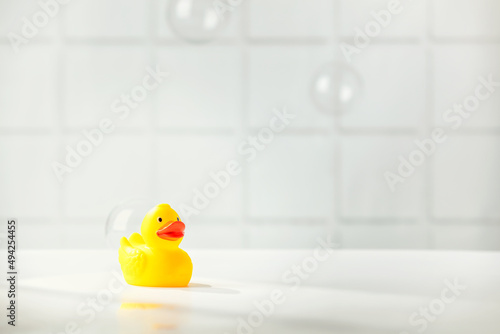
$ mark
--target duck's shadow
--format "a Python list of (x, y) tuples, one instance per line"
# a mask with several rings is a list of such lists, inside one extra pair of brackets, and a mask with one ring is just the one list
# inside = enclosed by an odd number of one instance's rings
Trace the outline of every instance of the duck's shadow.
[(239, 294), (240, 292), (239, 290), (228, 288), (212, 287), (211, 285), (198, 283), (189, 283), (188, 287), (178, 289), (192, 292), (196, 291), (197, 292), (215, 293), (222, 294)]

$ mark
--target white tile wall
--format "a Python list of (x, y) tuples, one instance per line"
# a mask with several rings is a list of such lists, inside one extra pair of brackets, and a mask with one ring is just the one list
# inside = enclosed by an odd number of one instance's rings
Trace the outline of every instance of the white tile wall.
[(259, 127), (268, 125), (269, 119), (269, 111), (274, 108), (286, 106), (298, 116), (290, 126), (295, 127), (327, 127), (331, 116), (317, 110), (314, 106), (311, 97), (311, 87), (314, 76), (321, 66), (333, 59), (333, 53), (331, 48), (314, 46), (305, 48), (298, 46), (257, 46), (250, 51), (249, 60), (249, 95), (250, 125)]
[(419, 169), (403, 183), (397, 185), (396, 191), (392, 192), (384, 176), (387, 171), (397, 173), (399, 162), (398, 156), (402, 155), (406, 157), (415, 147), (413, 143), (414, 136), (344, 136), (341, 143), (342, 156), (341, 167), (341, 215), (346, 218), (362, 218), (367, 219), (376, 218), (416, 218), (421, 210), (423, 171)]
[[(149, 193), (149, 177), (151, 162), (151, 143), (148, 137), (134, 135), (107, 134), (102, 144), (95, 149), (72, 173), (65, 176), (65, 180), (63, 184), (65, 188), (65, 214), (69, 217), (77, 217), (92, 218), (99, 217), (102, 221), (117, 204), (116, 198), (126, 199), (136, 197), (147, 197)], [(71, 147), (75, 147), (77, 142), (84, 136), (73, 136), (63, 138)]]
[(299, 136), (293, 137), (285, 135), (270, 143), (268, 148), (261, 152), (249, 166), (249, 189), (248, 204), (250, 216), (261, 218), (272, 217), (276, 218), (283, 217), (304, 220), (325, 217), (329, 215), (333, 201), (333, 163), (332, 159), (333, 151), (333, 145), (323, 136)]
[(60, 186), (51, 169), (51, 163), (57, 159), (57, 142), (51, 135), (0, 135), (0, 159), (1, 163), (0, 184), (0, 214), (4, 220), (13, 217), (20, 219), (52, 218), (57, 214)]
[(475, 225), (441, 225), (435, 226), (432, 236), (435, 248), (447, 250), (459, 249), (476, 250), (485, 250), (498, 249), (498, 245), (500, 242), (500, 227), (481, 224)]
[(328, 0), (276, 0), (272, 1), (262, 0), (254, 0), (249, 2), (249, 36), (255, 38), (280, 38), (327, 37), (331, 35), (333, 28), (333, 2)]
[(316, 224), (305, 221), (303, 223), (295, 224), (278, 224), (271, 222), (254, 224), (247, 230), (250, 247), (261, 248), (314, 248), (318, 246), (317, 238), (327, 234), (327, 230), (324, 224)]
[[(170, 6), (175, 0), (159, 0), (157, 1), (153, 1), (152, 7), (155, 12), (155, 18), (158, 23), (156, 27), (157, 36), (163, 40), (178, 40), (178, 38), (175, 34), (169, 21), (167, 14), (171, 7)], [(241, 10), (237, 10), (233, 11), (224, 12), (224, 22), (225, 28), (218, 37), (218, 39), (226, 40), (235, 39), (239, 34), (241, 19)], [(209, 0), (201, 0), (205, 6), (210, 6), (214, 3)]]
[(105, 1), (93, 0), (88, 0), (84, 1), (76, 1), (64, 7), (64, 18), (65, 28), (64, 33), (69, 37), (91, 38), (100, 37), (118, 38), (129, 37), (145, 37), (148, 27), (148, 1), (120, 0), (109, 0)]
[(498, 204), (500, 197), (500, 182), (496, 174), (500, 167), (500, 158), (497, 154), (500, 150), (500, 136), (492, 135), (461, 135), (452, 137), (440, 146), (433, 162), (433, 214), (439, 218), (469, 218), (479, 220), (486, 218), (500, 218), (500, 208)]
[(102, 248), (107, 247), (102, 237), (103, 232), (103, 228), (102, 224), (92, 224), (85, 222), (84, 223), (74, 224), (65, 224), (63, 231), (63, 236), (62, 240), (52, 241), (55, 245), (60, 244), (60, 248), (67, 248), (90, 249)]
[(376, 248), (387, 249), (420, 249), (428, 247), (428, 239), (425, 227), (419, 224), (382, 224), (351, 224), (342, 227), (342, 246), (349, 248), (367, 248), (372, 249)]
[(235, 224), (221, 224), (210, 222), (212, 223), (207, 223), (195, 225), (187, 225), (186, 231), (186, 235), (189, 234), (189, 238), (185, 237), (182, 242), (182, 248), (186, 249), (186, 250), (194, 248), (209, 248), (216, 249), (225, 248), (229, 249), (240, 248), (243, 243), (243, 236), (241, 232), (241, 228)]
[(500, 3), (495, 0), (478, 0), (474, 1), (464, 0), (434, 0), (432, 8), (432, 25), (434, 35), (438, 37), (452, 37), (456, 38), (471, 37), (500, 37), (500, 25), (497, 14), (500, 9)]
[[(19, 249), (56, 249), (63, 248), (64, 240), (64, 227), (59, 224), (48, 223), (42, 224), (35, 224), (31, 223), (27, 224), (21, 224), (21, 221), (18, 221), (17, 238), (16, 242), (18, 243)], [(83, 248), (90, 248), (88, 247), (80, 247)], [(23, 220), (24, 223), (26, 220)]]
[[(500, 225), (498, 169), (500, 91), (485, 102), (460, 130), (448, 132), (449, 140), (438, 147), (434, 156), (392, 194), (383, 178), (384, 171), (397, 169), (399, 156), (414, 150), (413, 140), (427, 137), (434, 126), (443, 126), (440, 113), (472, 92), (478, 76), (491, 73), (500, 80), (498, 4), (497, 0), (429, 0), (401, 2), (404, 10), (392, 18), (390, 25), (354, 58), (350, 65), (361, 79), (358, 101), (348, 108), (338, 106), (330, 115), (318, 110), (311, 99), (312, 81), (319, 68), (333, 61), (344, 62), (338, 42), (352, 42), (354, 29), (371, 20), (370, 12), (385, 8), (387, 0), (247, 0), (229, 14), (226, 30), (214, 41), (194, 45), (179, 38), (167, 23), (168, 0), (71, 2), (15, 55), (5, 36), (9, 31), (20, 33), (23, 16), (30, 17), (40, 8), (37, 1), (7, 1), (0, 2), (0, 107), (0, 217), (16, 216), (22, 224), (22, 244), (27, 248), (98, 248), (104, 245), (104, 223), (112, 207), (130, 197), (145, 197), (179, 206), (192, 202), (194, 188), (201, 188), (210, 180), (209, 173), (222, 169), (229, 160), (241, 158), (235, 147), (268, 123), (273, 109), (285, 106), (298, 118), (250, 163), (243, 166), (242, 173), (198, 216), (190, 219), (184, 247), (240, 247), (293, 248), (314, 246), (316, 237), (335, 230), (343, 248), (375, 248), (500, 249), (498, 230)], [(104, 116), (115, 120), (116, 130), (59, 185), (50, 167), (51, 161), (64, 159), (66, 145), (74, 145), (82, 137), (81, 130), (95, 127)], [(124, 122), (111, 112), (112, 102), (142, 82), (147, 66), (158, 66), (171, 74)]]
[(4, 88), (0, 90), (0, 127), (50, 127), (55, 121), (56, 93), (54, 89), (56, 74), (57, 55), (52, 48), (42, 45), (30, 45), (32, 52), (21, 52), (17, 56), (8, 45), (0, 45), (0, 86)]
[[(392, 14), (388, 15), (388, 10), (390, 1), (384, 0), (340, 0), (340, 23), (341, 35), (350, 37), (355, 35), (358, 29), (364, 31), (366, 23), (375, 20), (380, 20), (387, 25), (380, 33), (380, 37), (416, 38), (421, 36), (425, 28), (425, 9), (426, 1), (395, 1), (397, 10), (397, 14)], [(371, 10), (359, 10), (365, 8)]]
[(422, 125), (426, 104), (425, 83), (425, 56), (423, 47), (412, 45), (373, 45), (353, 59), (353, 68), (358, 71), (363, 80), (362, 92), (359, 100), (341, 116), (342, 125), (349, 127), (417, 127)]
[(170, 77), (165, 84), (158, 89), (158, 102), (159, 124), (163, 127), (235, 127), (238, 115), (237, 110), (241, 109), (242, 95), (240, 78), (242, 73), (240, 52), (233, 47), (219, 46), (208, 46), (201, 49), (198, 45), (188, 47), (165, 47), (160, 49), (158, 53), (158, 64), (170, 73)]
[[(15, 0), (2, 0), (2, 9), (0, 12), (0, 36), (5, 37), (10, 33), (21, 35), (23, 30), (23, 26), (26, 24), (24, 18), (31, 22), (33, 21), (33, 17), (36, 13), (42, 11), (38, 0), (33, 0), (19, 1)], [(58, 20), (50, 20), (48, 24), (43, 29), (39, 30), (39, 37), (46, 39), (54, 38), (57, 33), (59, 23)]]
[[(444, 45), (436, 47), (433, 62), (435, 97), (435, 124), (439, 126), (449, 126), (454, 123), (446, 123), (443, 119), (444, 112), (458, 103), (462, 104), (466, 97), (475, 93), (476, 86), (480, 83), (479, 77), (488, 78), (491, 74), (495, 82), (500, 82), (500, 49), (499, 45), (480, 45), (467, 44), (463, 45)], [(481, 102), (476, 111), (461, 124), (465, 128), (498, 128), (500, 124), (500, 94), (492, 94), (489, 98)]]
[(65, 62), (63, 87), (64, 93), (64, 110), (67, 125), (75, 127), (95, 127), (103, 117), (115, 118), (120, 126), (142, 126), (146, 124), (151, 102), (150, 98), (143, 101), (136, 108), (132, 110), (129, 117), (123, 121), (118, 119), (119, 114), (112, 112), (112, 105), (114, 101), (121, 98), (122, 94), (130, 95), (132, 88), (141, 83), (143, 78), (147, 73), (146, 68), (151, 65), (148, 59), (148, 53), (144, 50), (135, 46), (103, 46), (97, 47), (85, 46), (71, 46), (67, 48)]
[[(174, 203), (179, 207), (185, 205), (197, 209), (196, 204), (193, 204), (196, 190), (211, 194), (210, 190), (206, 191), (205, 187), (212, 189), (208, 184), (214, 181), (210, 173), (225, 172), (228, 161), (238, 158), (234, 136), (210, 135), (203, 136), (189, 135), (170, 135), (166, 134), (158, 138), (158, 153), (156, 171), (159, 179), (156, 180), (160, 198), (163, 202)], [(237, 175), (231, 177), (228, 186), (221, 191), (219, 195), (210, 201), (208, 206), (201, 211), (203, 217), (237, 218), (241, 208), (240, 198), (241, 184), (241, 177)], [(203, 204), (203, 199), (198, 201)]]

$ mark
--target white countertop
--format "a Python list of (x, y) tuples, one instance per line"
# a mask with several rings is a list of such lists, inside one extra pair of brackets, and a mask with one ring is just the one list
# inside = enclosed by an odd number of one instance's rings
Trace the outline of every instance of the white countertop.
[[(335, 250), (332, 254), (320, 253), (325, 260), (319, 261), (313, 257), (313, 250), (187, 250), (193, 260), (194, 270), (191, 286), (185, 288), (147, 288), (130, 286), (115, 278), (120, 275), (116, 251), (55, 250), (51, 251), (18, 251), (19, 280), (18, 285), (18, 316), (16, 329), (6, 325), (5, 319), (0, 324), (3, 333), (34, 333), (90, 333), (302, 333), (465, 333), (498, 334), (500, 330), (500, 253), (486, 252), (383, 251), (359, 251)], [(2, 305), (6, 305), (6, 291), (1, 291)], [(301, 271), (293, 273), (294, 265)]]

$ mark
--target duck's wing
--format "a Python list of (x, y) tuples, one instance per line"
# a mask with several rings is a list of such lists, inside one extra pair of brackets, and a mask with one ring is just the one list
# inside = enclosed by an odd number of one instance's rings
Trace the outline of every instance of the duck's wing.
[[(142, 240), (142, 244), (144, 244), (142, 237), (138, 233), (134, 233), (131, 237), (129, 242), (126, 237), (122, 237), (120, 242), (121, 246), (119, 250), (119, 260), (123, 272), (125, 277), (137, 277), (141, 275), (146, 265), (146, 253), (139, 248), (139, 241)], [(134, 236), (134, 234), (138, 235), (141, 240)]]
[(142, 236), (138, 233), (133, 233), (129, 238), (129, 242), (131, 243), (133, 247), (137, 247), (141, 246), (145, 244), (145, 242)]

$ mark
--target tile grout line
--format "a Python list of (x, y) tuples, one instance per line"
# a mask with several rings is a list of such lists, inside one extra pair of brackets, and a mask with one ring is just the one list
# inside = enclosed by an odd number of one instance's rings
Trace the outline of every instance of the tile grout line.
[[(425, 29), (423, 39), (423, 44), (425, 55), (425, 72), (426, 80), (425, 95), (426, 97), (423, 130), (424, 138), (428, 138), (431, 135), (434, 115), (434, 102), (433, 79), (434, 75), (433, 66), (433, 41), (431, 37), (433, 29), (432, 14), (432, 5), (430, 1), (424, 2), (425, 10)], [(426, 239), (426, 245), (427, 249), (434, 249), (435, 245), (433, 237), (433, 230), (431, 222), (432, 202), (432, 168), (433, 160), (429, 159), (424, 168), (424, 181), (423, 190), (421, 193), (423, 206), (421, 214), (423, 221)]]
[[(64, 34), (66, 21), (63, 13), (57, 24), (56, 48), (57, 50), (57, 70), (55, 86), (56, 84), (56, 113), (57, 115), (54, 127), (55, 137), (57, 139), (56, 148), (57, 156), (60, 161), (64, 161), (64, 140), (65, 138), (64, 131), (66, 120), (65, 109), (65, 97), (66, 91), (64, 83), (66, 58), (65, 38)], [(67, 188), (65, 180), (63, 182), (58, 184), (58, 208), (57, 216), (58, 224), (62, 225), (64, 231), (65, 225), (67, 218), (65, 215), (67, 202), (66, 200)], [(67, 238), (63, 238), (64, 241)], [(54, 182), (56, 182), (54, 177)]]
[[(332, 187), (333, 201), (328, 220), (328, 234), (331, 234), (336, 243), (340, 241), (341, 247), (344, 247), (343, 242), (343, 231), (341, 223), (341, 187), (341, 167), (342, 157), (341, 146), (340, 142), (342, 138), (342, 133), (340, 124), (341, 120), (339, 100), (335, 99), (333, 112), (329, 129), (329, 140), (332, 144), (332, 149), (333, 149), (331, 161), (333, 163), (332, 170), (333, 175), (332, 180)], [(333, 20), (332, 33), (330, 36), (330, 43), (332, 44), (334, 61), (337, 57), (338, 52), (337, 48), (341, 41), (340, 32), (340, 16), (341, 4), (339, 0), (332, 0), (333, 9), (332, 14)], [(334, 79), (338, 82), (339, 78)]]
[[(249, 20), (248, 19), (249, 4), (247, 2), (243, 2), (239, 9), (240, 13), (239, 31), (238, 42), (241, 54), (240, 64), (241, 68), (241, 106), (239, 130), (240, 138), (248, 136), (250, 128), (248, 124), (249, 120), (249, 102), (247, 104), (249, 91), (249, 58), (247, 33), (249, 29), (248, 24)], [(249, 233), (250, 229), (249, 212), (249, 166), (248, 164), (242, 167), (241, 179), (240, 200), (240, 212), (238, 221), (241, 236), (242, 248), (250, 248), (250, 240)]]
[[(384, 128), (351, 128), (338, 128), (338, 135), (343, 137), (350, 136), (383, 136), (387, 137), (396, 136), (414, 136), (419, 134), (419, 130), (410, 129)], [(213, 135), (217, 134), (232, 135), (237, 135), (233, 128), (216, 128), (212, 127), (208, 128), (173, 128), (157, 126), (156, 129), (153, 124), (154, 131), (159, 134), (168, 136), (189, 135)], [(0, 127), (0, 136), (19, 135), (25, 136), (34, 135), (53, 135), (58, 127), (58, 125), (46, 127), (22, 127), (16, 126)], [(500, 128), (471, 128), (454, 129), (454, 133), (461, 136), (500, 136)], [(330, 130), (326, 128), (293, 128), (287, 129), (288, 135), (301, 136), (305, 136), (318, 135), (323, 136), (328, 134)], [(125, 127), (115, 130), (116, 134), (136, 136), (149, 133), (149, 128), (142, 128)], [(85, 127), (81, 127), (63, 126), (59, 131), (62, 135), (66, 135), (85, 130)], [(259, 130), (259, 127), (248, 127), (249, 131)], [(450, 127), (441, 127), (449, 131)], [(432, 124), (431, 129), (438, 127)]]
[[(309, 37), (303, 38), (284, 38), (274, 37), (269, 39), (263, 38), (247, 38), (246, 43), (251, 46), (270, 45), (295, 45), (304, 46), (308, 45), (327, 46), (330, 44), (330, 38), (324, 38)], [(67, 45), (90, 46), (107, 45), (111, 44), (116, 46), (129, 45), (135, 45), (139, 46), (144, 44), (144, 38), (131, 38), (129, 39), (116, 37), (102, 38), (85, 38), (67, 37), (65, 43)], [(500, 39), (496, 38), (492, 38), (480, 39), (480, 37), (463, 38), (445, 37), (434, 38), (437, 43), (452, 45), (496, 45), (500, 44)], [(372, 45), (418, 45), (421, 41), (417, 38), (408, 37), (400, 38), (377, 37), (377, 40), (372, 41)], [(180, 46), (185, 45), (180, 40), (163, 37), (157, 37), (155, 43), (159, 45)], [(210, 44), (215, 46), (224, 45), (238, 45), (240, 41), (230, 38), (223, 37)], [(37, 45), (51, 45), (58, 39), (44, 38), (31, 41), (30, 44)], [(354, 36), (341, 36), (338, 41), (343, 41), (350, 42)], [(0, 45), (11, 45), (10, 41), (0, 39)]]
[[(150, 149), (150, 161), (151, 165), (149, 179), (149, 187), (151, 194), (146, 197), (154, 199), (152, 201), (159, 201), (160, 196), (159, 189), (155, 180), (159, 180), (159, 155), (161, 151), (159, 147), (159, 132), (157, 130), (159, 115), (159, 109), (158, 92), (154, 91), (150, 103), (151, 107), (148, 118), (149, 122), (148, 127), (150, 131), (149, 135), (151, 148)], [(150, 0), (148, 3), (148, 12), (149, 20), (147, 37), (147, 44), (149, 55), (149, 61), (152, 66), (154, 66), (159, 63), (158, 48), (156, 41), (156, 35), (158, 24), (157, 16), (154, 15), (155, 9), (158, 10), (157, 6), (160, 4), (154, 0)]]

